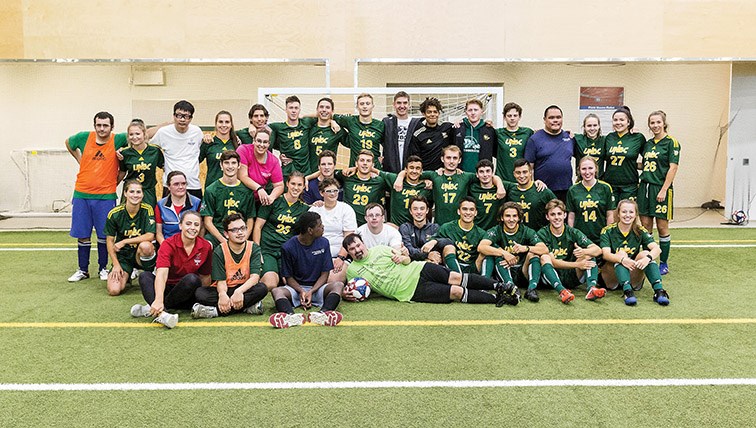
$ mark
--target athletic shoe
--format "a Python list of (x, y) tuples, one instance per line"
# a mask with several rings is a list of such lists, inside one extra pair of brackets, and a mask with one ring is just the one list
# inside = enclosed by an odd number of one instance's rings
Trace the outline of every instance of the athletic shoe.
[(256, 303), (256, 304), (249, 307), (244, 310), (245, 313), (253, 315), (263, 315), (264, 313), (264, 308), (262, 300)]
[(80, 281), (84, 279), (88, 279), (90, 277), (89, 273), (81, 270), (77, 270), (73, 275), (68, 278), (68, 282), (76, 282)]
[(519, 303), (520, 297), (519, 291), (517, 287), (512, 283), (502, 283), (500, 282), (495, 285), (496, 295), (496, 307), (500, 307), (505, 305), (510, 305), (515, 306)]
[(320, 325), (325, 326), (335, 326), (341, 322), (344, 316), (339, 312), (335, 311), (319, 311), (317, 312), (310, 313), (309, 318), (310, 322)]
[(668, 263), (662, 262), (660, 262), (659, 267), (660, 273), (661, 275), (665, 275), (669, 273), (669, 268)]
[(524, 298), (534, 303), (538, 303), (540, 299), (536, 290), (534, 289), (528, 289), (525, 294)]
[(272, 314), (269, 318), (269, 323), (276, 328), (286, 328), (300, 325), (304, 323), (305, 319), (304, 315), (300, 314), (288, 314), (284, 312), (279, 312)]
[(136, 304), (131, 307), (130, 313), (132, 317), (149, 317), (150, 315), (150, 305), (146, 305)]
[(101, 280), (106, 281), (108, 280), (109, 271), (108, 270), (103, 268), (99, 272), (99, 276)]
[(605, 289), (600, 288), (596, 287), (591, 287), (588, 292), (585, 298), (587, 300), (594, 301), (600, 299), (604, 297), (606, 292)]
[(167, 312), (163, 311), (160, 315), (153, 320), (153, 322), (161, 324), (165, 326), (166, 328), (171, 329), (177, 325), (179, 316), (176, 314), (171, 314)]
[(218, 316), (218, 313), (215, 307), (203, 305), (199, 303), (195, 303), (192, 307), (191, 314), (192, 318), (196, 319), (199, 318), (213, 318)]
[(660, 305), (665, 306), (669, 305), (670, 302), (668, 293), (663, 289), (659, 289), (654, 292), (654, 294), (653, 301), (659, 304)]
[(625, 304), (629, 306), (631, 306), (636, 305), (637, 301), (637, 300), (632, 289), (627, 291), (624, 291), (623, 295)]
[(575, 297), (574, 294), (567, 289), (565, 287), (560, 293), (560, 298), (562, 303), (566, 304), (574, 300)]
[(137, 278), (139, 274), (139, 271), (137, 269), (133, 269), (131, 274), (130, 276), (130, 280), (133, 280)]

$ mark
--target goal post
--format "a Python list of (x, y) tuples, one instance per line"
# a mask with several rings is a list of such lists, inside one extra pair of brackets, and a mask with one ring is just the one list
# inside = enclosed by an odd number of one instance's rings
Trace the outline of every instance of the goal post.
[[(334, 113), (345, 114), (356, 114), (356, 97), (362, 93), (372, 94), (375, 106), (372, 117), (382, 119), (393, 112), (393, 96), (400, 91), (405, 91), (410, 97), (410, 117), (421, 117), (419, 106), (428, 97), (438, 98), (444, 108), (439, 120), (453, 122), (461, 120), (465, 115), (465, 103), (471, 99), (480, 100), (484, 107), (484, 120), (489, 120), (497, 127), (503, 126), (502, 116), (503, 102), (503, 86), (480, 87), (424, 86), (422, 87), (362, 87), (334, 88), (300, 87), (264, 87), (258, 89), (258, 102), (266, 107), (270, 114), (269, 122), (282, 122), (286, 120), (285, 101), (288, 96), (295, 95), (300, 99), (302, 115), (316, 114), (317, 101), (325, 96), (333, 99), (335, 107)], [(340, 146), (337, 161), (339, 167), (345, 166), (349, 158), (349, 150)]]

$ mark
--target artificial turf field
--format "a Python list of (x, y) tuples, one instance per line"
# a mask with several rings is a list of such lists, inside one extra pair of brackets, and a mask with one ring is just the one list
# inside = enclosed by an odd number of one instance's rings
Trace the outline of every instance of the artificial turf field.
[[(571, 305), (560, 304), (554, 291), (542, 291), (540, 303), (521, 302), (517, 307), (409, 304), (374, 298), (362, 303), (341, 303), (344, 322), (334, 329), (309, 325), (277, 331), (266, 323), (273, 301), (266, 297), (266, 316), (237, 315), (209, 320), (192, 320), (187, 312), (180, 312), (179, 326), (171, 331), (128, 316), (129, 307), (143, 300), (136, 284), (120, 297), (108, 297), (99, 278), (71, 284), (65, 281), (76, 266), (76, 251), (7, 251), (16, 248), (75, 248), (75, 241), (62, 232), (0, 233), (0, 368), (0, 426), (322, 426), (733, 426), (756, 426), (756, 305), (753, 300), (756, 283), (750, 276), (756, 253), (756, 229), (674, 229), (670, 274), (663, 279), (673, 302), (667, 308), (653, 304), (649, 285), (637, 293), (639, 305), (626, 308), (618, 291), (597, 302), (585, 302), (582, 287)], [(633, 380), (680, 384), (672, 379), (705, 379), (694, 386), (606, 386)], [(447, 381), (436, 386), (344, 384), (357, 381)], [(454, 381), (526, 381), (516, 386), (503, 382), (487, 388)], [(37, 383), (53, 391), (22, 391)], [(725, 379), (724, 385), (706, 385), (710, 379)], [(85, 389), (106, 389), (63, 391), (74, 383)], [(579, 380), (594, 380), (590, 387), (574, 385)], [(96, 272), (96, 252), (92, 252), (91, 274)], [(732, 385), (729, 379), (745, 379), (745, 385)], [(309, 382), (337, 382), (331, 385), (314, 385)]]

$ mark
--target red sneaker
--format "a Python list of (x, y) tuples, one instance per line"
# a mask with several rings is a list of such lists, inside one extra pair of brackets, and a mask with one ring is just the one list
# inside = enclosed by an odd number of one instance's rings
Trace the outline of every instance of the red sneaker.
[(568, 289), (565, 289), (560, 292), (560, 296), (562, 303), (566, 304), (570, 302), (575, 298), (574, 294), (569, 291)]
[(306, 320), (302, 314), (288, 314), (284, 312), (278, 312), (273, 314), (269, 318), (269, 323), (276, 328), (286, 328), (303, 324)]
[(310, 314), (310, 322), (320, 325), (325, 326), (335, 326), (340, 323), (343, 318), (342, 314), (336, 311), (326, 311), (324, 312), (314, 312)]
[(604, 297), (606, 292), (605, 289), (595, 287), (591, 287), (587, 294), (585, 298), (587, 300), (594, 301), (596, 300)]

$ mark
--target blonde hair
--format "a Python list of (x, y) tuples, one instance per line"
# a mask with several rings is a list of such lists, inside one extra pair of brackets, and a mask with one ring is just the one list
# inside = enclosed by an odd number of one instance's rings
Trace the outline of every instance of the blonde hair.
[(632, 231), (636, 236), (640, 236), (643, 231), (645, 231), (640, 221), (639, 212), (637, 202), (631, 199), (623, 199), (617, 204), (617, 208), (615, 210), (615, 224), (618, 224), (620, 221), (620, 214), (621, 206), (625, 204), (630, 204), (634, 206), (635, 212), (636, 215), (632, 225)]
[(660, 116), (662, 119), (663, 124), (663, 128), (665, 132), (668, 132), (668, 128), (667, 119), (666, 113), (661, 110), (658, 110), (651, 112), (648, 117), (648, 123), (650, 127), (650, 120), (652, 116)]

